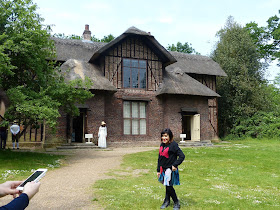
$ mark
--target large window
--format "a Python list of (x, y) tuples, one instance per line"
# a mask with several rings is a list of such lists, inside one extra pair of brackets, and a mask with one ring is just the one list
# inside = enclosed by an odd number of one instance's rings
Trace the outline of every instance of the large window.
[(144, 102), (124, 101), (123, 104), (123, 109), (124, 129), (124, 134), (127, 135), (146, 135), (146, 103)]
[(123, 61), (123, 87), (126, 88), (146, 88), (146, 68), (147, 64), (145, 60), (132, 59), (128, 59), (124, 58)]

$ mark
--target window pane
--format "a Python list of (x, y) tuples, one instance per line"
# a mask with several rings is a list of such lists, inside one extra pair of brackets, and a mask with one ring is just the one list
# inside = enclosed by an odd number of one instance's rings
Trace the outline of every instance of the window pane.
[(146, 61), (142, 60), (139, 60), (139, 67), (145, 69), (146, 69)]
[(132, 134), (130, 133), (131, 129), (131, 121), (126, 119), (124, 121), (124, 134), (127, 135)]
[(123, 59), (123, 66), (130, 66), (130, 59)]
[(146, 89), (147, 84), (147, 75), (146, 77), (147, 71), (146, 72), (147, 65), (147, 61), (145, 60), (132, 59), (124, 58), (123, 61), (123, 87), (126, 88), (141, 88)]
[(125, 88), (130, 87), (130, 78), (131, 80), (130, 75), (130, 68), (128, 67), (124, 67), (123, 70), (123, 81), (124, 79), (123, 83), (123, 87)]
[(140, 73), (139, 71), (140, 75), (139, 81), (140, 85), (140, 88), (146, 88), (146, 69), (139, 69)]
[(140, 102), (139, 106), (140, 104), (140, 118), (146, 118), (146, 106), (145, 102)]
[(132, 102), (132, 118), (139, 118), (138, 109), (138, 103), (136, 102)]
[(138, 120), (132, 120), (132, 135), (139, 135), (139, 129), (138, 126), (139, 128)]
[(140, 122), (140, 135), (145, 135), (146, 133), (146, 120), (145, 119), (141, 119)]
[(138, 60), (131, 60), (132, 66), (132, 67), (137, 68), (138, 68)]
[(131, 118), (130, 103), (131, 102), (125, 101), (123, 103), (123, 117), (126, 118)]
[(131, 69), (132, 73), (132, 88), (138, 88), (138, 69)]

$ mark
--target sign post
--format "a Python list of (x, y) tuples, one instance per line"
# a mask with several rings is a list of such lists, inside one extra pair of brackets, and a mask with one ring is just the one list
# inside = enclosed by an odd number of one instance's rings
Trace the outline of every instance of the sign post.
[(186, 134), (180, 134), (180, 138), (183, 139), (179, 142), (185, 142), (184, 139), (185, 137), (186, 139)]
[(93, 137), (93, 134), (85, 134), (85, 138), (88, 139), (88, 141), (85, 143), (89, 144), (93, 144), (94, 143), (90, 141), (90, 139), (94, 138)]

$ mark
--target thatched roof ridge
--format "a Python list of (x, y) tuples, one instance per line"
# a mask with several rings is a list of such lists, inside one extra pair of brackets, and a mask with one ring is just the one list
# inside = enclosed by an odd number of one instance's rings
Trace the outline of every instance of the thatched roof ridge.
[(210, 58), (206, 56), (189, 54), (172, 51), (170, 51), (170, 54), (176, 58), (177, 62), (173, 64), (166, 67), (167, 70), (171, 70), (177, 67), (181, 69), (186, 73), (202, 74), (209, 75), (223, 76), (227, 76), (227, 75), (221, 68), (218, 63), (217, 63)]
[(82, 40), (78, 40), (64, 39), (52, 37), (51, 39), (54, 40), (56, 48), (57, 56), (57, 60), (60, 61), (65, 61), (69, 59), (74, 59), (88, 61), (93, 54), (101, 48), (107, 44), (108, 43), (99, 42), (95, 42)]
[(122, 34), (101, 48), (96, 52), (93, 55), (90, 59), (89, 62), (93, 63), (96, 59), (98, 59), (100, 55), (104, 53), (118, 43), (124, 39), (129, 36), (136, 36), (134, 35), (142, 36), (148, 46), (154, 50), (156, 54), (160, 57), (163, 62), (164, 66), (167, 66), (177, 61), (151, 34), (143, 31), (133, 26), (128, 29)]
[(90, 89), (95, 90), (104, 90), (116, 92), (117, 91), (116, 87), (112, 85), (110, 81), (103, 76), (98, 66), (84, 61), (72, 59), (70, 59), (61, 65), (61, 69), (64, 77), (66, 81), (71, 81), (75, 79), (82, 79), (84, 80), (87, 76), (93, 83), (93, 84)]
[(133, 26), (129, 28), (123, 33), (126, 34), (137, 34), (142, 35), (149, 36), (153, 37), (151, 34), (141, 30)]
[(212, 98), (213, 97), (220, 97), (218, 94), (206, 86), (191, 77), (178, 67), (177, 67), (171, 71), (165, 71), (164, 74), (163, 83), (162, 83), (157, 91), (157, 95), (168, 94), (192, 95), (203, 96)]

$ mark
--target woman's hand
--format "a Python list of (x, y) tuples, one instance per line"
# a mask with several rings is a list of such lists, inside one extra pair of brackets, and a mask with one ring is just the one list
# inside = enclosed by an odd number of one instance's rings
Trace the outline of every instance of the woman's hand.
[(0, 184), (0, 197), (2, 197), (10, 194), (13, 195), (14, 199), (16, 196), (16, 194), (19, 194), (19, 190), (18, 190), (15, 188), (23, 182), (21, 181), (8, 181), (2, 184)]
[(160, 176), (160, 172), (157, 172), (157, 176), (159, 179)]
[(28, 196), (29, 200), (39, 191), (40, 183), (41, 182), (37, 182), (31, 181), (33, 182), (28, 182), (24, 187), (23, 193), (26, 193)]
[(176, 171), (178, 169), (176, 167), (172, 166), (172, 171)]

